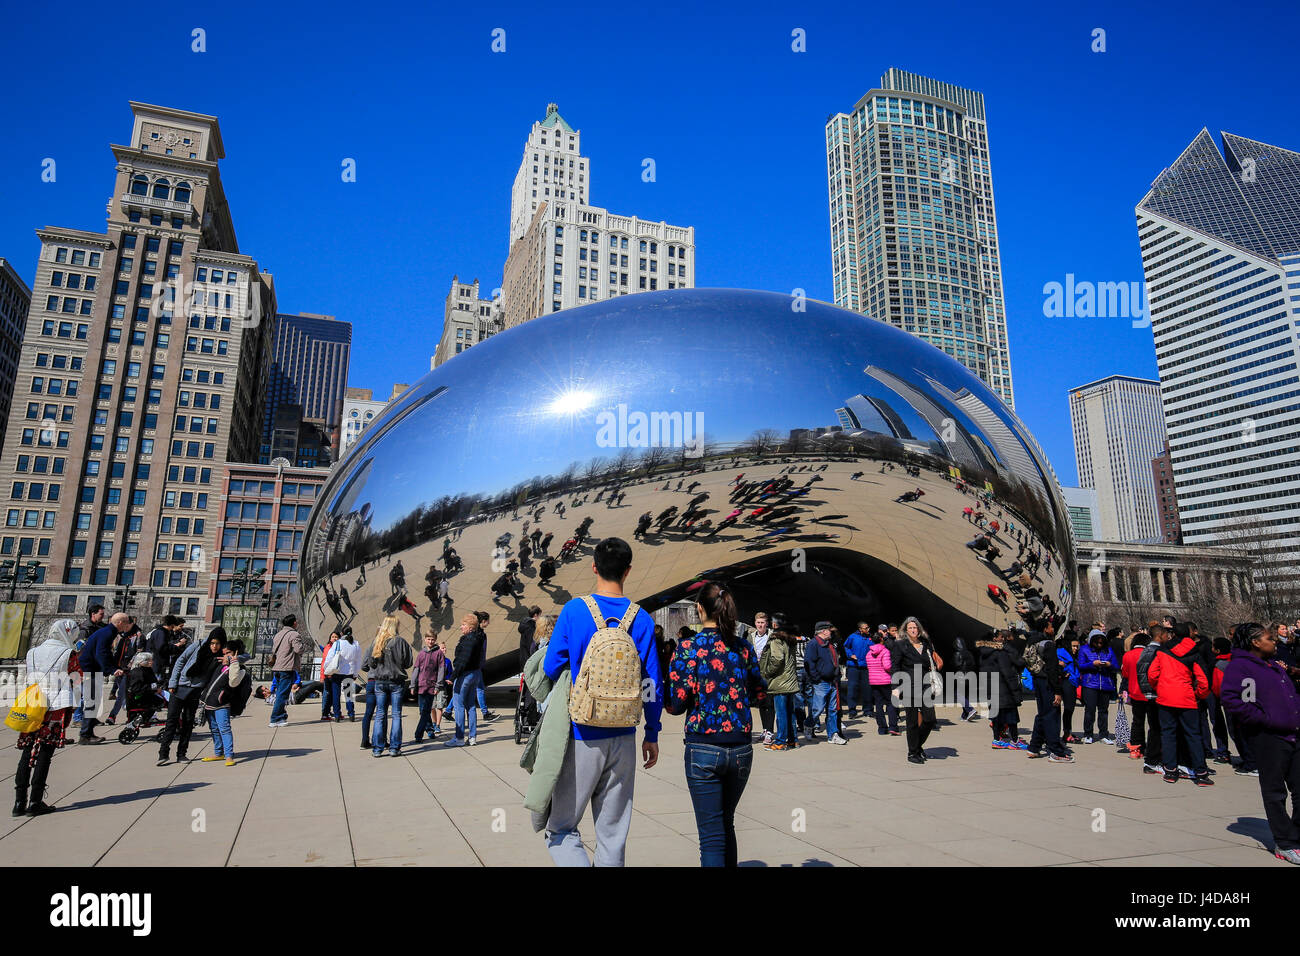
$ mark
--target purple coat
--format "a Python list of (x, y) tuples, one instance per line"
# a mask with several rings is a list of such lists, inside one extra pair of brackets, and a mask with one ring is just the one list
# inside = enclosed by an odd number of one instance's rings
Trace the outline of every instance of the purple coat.
[(435, 646), (434, 651), (421, 650), (416, 657), (414, 669), (411, 675), (412, 689), (418, 694), (430, 694), (437, 693), (446, 675), (447, 664), (445, 656), (440, 647)]
[(1234, 648), (1222, 680), (1221, 699), (1224, 709), (1247, 733), (1268, 732), (1294, 742), (1300, 729), (1300, 696), (1280, 661), (1267, 662), (1246, 650)]
[[(1086, 644), (1080, 647), (1077, 662), (1082, 687), (1098, 689), (1112, 692), (1116, 690), (1116, 680), (1120, 672), (1119, 662), (1116, 658), (1114, 651), (1106, 647), (1099, 651)], [(1112, 665), (1108, 668), (1098, 668), (1096, 661), (1107, 661)]]

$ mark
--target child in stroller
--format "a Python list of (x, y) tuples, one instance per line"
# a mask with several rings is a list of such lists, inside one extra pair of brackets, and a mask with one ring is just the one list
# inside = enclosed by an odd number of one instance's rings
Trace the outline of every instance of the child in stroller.
[(153, 715), (157, 710), (166, 708), (167, 702), (158, 692), (159, 683), (153, 668), (153, 655), (148, 652), (139, 652), (131, 659), (126, 684), (126, 706), (129, 723), (119, 732), (118, 739), (122, 744), (129, 745), (139, 737), (140, 730), (154, 725)]
[[(529, 738), (539, 723), (544, 704), (540, 705), (528, 690), (521, 672), (518, 698), (514, 724), (514, 738), (517, 745)], [(553, 613), (539, 617), (530, 647), (530, 657), (548, 644), (557, 618)]]

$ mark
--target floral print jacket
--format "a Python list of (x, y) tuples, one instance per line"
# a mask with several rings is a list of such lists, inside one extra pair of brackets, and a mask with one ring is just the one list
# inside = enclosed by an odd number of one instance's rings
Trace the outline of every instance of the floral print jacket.
[(739, 639), (734, 649), (729, 648), (715, 628), (706, 628), (679, 645), (669, 668), (666, 710), (673, 714), (686, 714), (685, 727), (686, 738), (721, 743), (749, 743), (752, 729), (751, 706), (766, 699), (766, 687), (759, 670), (758, 657), (747, 639)]

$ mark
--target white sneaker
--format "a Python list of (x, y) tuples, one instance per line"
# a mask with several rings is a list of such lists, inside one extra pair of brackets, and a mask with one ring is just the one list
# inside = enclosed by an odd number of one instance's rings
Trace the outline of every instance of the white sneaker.
[(1112, 738), (1108, 737), (1104, 737), (1099, 741), (1104, 745), (1114, 745), (1116, 741)]
[(846, 745), (848, 741), (837, 733), (828, 738), (828, 743), (836, 745)]
[(469, 746), (476, 746), (476, 737), (469, 737), (467, 742)]
[(1090, 736), (1086, 736), (1082, 738), (1082, 743), (1090, 745), (1094, 743), (1094, 738)]
[(762, 741), (765, 746), (772, 743), (774, 738), (772, 732), (768, 731), (764, 731)]
[(445, 742), (445, 746), (452, 747), (462, 747), (467, 745), (465, 740), (453, 737)]

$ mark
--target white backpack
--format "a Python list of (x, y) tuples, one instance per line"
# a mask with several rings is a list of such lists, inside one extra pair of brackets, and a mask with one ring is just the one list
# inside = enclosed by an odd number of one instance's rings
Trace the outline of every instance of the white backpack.
[(596, 631), (586, 648), (580, 669), (571, 686), (569, 700), (569, 715), (575, 723), (597, 727), (620, 728), (636, 727), (640, 720), (642, 711), (641, 688), (642, 667), (641, 660), (630, 634), (631, 625), (640, 609), (631, 601), (622, 618), (613, 626), (604, 618), (594, 597), (588, 595), (584, 600), (596, 624)]

